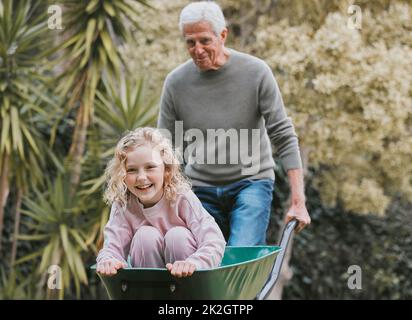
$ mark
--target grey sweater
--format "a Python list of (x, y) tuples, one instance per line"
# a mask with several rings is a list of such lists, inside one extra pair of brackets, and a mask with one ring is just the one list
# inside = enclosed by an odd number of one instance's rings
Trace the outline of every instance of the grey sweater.
[(231, 53), (227, 62), (218, 70), (200, 71), (191, 59), (176, 68), (166, 77), (161, 98), (158, 127), (169, 131), (175, 148), (181, 151), (185, 165), (185, 174), (191, 179), (194, 186), (211, 186), (228, 184), (243, 179), (258, 179), (267, 178), (274, 179), (274, 162), (272, 156), (271, 141), (286, 170), (302, 167), (297, 136), (291, 120), (286, 114), (282, 98), (276, 81), (269, 66), (261, 59), (230, 49)]

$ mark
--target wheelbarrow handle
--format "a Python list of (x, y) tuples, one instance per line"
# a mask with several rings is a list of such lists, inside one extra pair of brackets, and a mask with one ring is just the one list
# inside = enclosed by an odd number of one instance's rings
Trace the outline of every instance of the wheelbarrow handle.
[(275, 284), (279, 276), (283, 261), (285, 255), (287, 251), (288, 245), (292, 236), (293, 232), (299, 222), (295, 218), (294, 220), (289, 221), (283, 230), (279, 245), (282, 249), (278, 255), (276, 259), (270, 275), (261, 292), (257, 295), (256, 300), (263, 300), (267, 298)]

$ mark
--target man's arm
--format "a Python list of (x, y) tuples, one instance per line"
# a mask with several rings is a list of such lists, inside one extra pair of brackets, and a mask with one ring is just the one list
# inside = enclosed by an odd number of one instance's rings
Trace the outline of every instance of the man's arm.
[(305, 205), (306, 200), (304, 191), (303, 170), (301, 169), (290, 169), (287, 171), (291, 192), (291, 202), (290, 207), (287, 212), (285, 220), (287, 224), (290, 220), (295, 219), (299, 222), (295, 232), (299, 232), (306, 226), (311, 223), (311, 219)]
[(175, 147), (175, 121), (177, 120), (177, 116), (175, 111), (173, 99), (169, 82), (169, 78), (167, 77), (164, 83), (161, 96), (160, 103), (159, 113), (157, 123), (157, 128), (160, 129), (165, 130), (164, 134), (170, 138), (174, 147)]
[(302, 163), (299, 148), (298, 138), (291, 120), (286, 113), (282, 97), (277, 83), (269, 66), (266, 66), (259, 88), (259, 103), (260, 111), (264, 118), (266, 127), (270, 140), (276, 148), (277, 154), (280, 158), (283, 166), (288, 174), (291, 191), (291, 205), (286, 215), (286, 223), (295, 218), (299, 223), (296, 230), (298, 232), (302, 230), (306, 225), (310, 223), (310, 218), (305, 203)]

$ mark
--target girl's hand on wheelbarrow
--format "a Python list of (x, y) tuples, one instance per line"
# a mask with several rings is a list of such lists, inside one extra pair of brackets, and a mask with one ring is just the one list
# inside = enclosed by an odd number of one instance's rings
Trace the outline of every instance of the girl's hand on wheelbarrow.
[(166, 264), (166, 267), (170, 273), (174, 276), (179, 278), (184, 277), (191, 276), (197, 267), (192, 263), (184, 261), (175, 261), (173, 264), (169, 263)]
[(114, 259), (110, 259), (112, 260), (108, 260), (98, 263), (96, 268), (96, 272), (100, 273), (100, 274), (109, 276), (117, 274), (117, 270), (123, 268), (127, 267), (127, 263)]

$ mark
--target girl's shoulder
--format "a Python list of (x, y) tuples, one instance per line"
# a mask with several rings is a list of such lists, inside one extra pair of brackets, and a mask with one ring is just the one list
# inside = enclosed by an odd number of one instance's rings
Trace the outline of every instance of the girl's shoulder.
[(187, 222), (193, 220), (193, 218), (200, 218), (202, 211), (202, 206), (199, 199), (196, 196), (192, 190), (186, 190), (186, 191), (178, 193), (173, 204), (174, 208), (176, 211), (177, 215)]
[(191, 189), (187, 189), (185, 190), (179, 191), (176, 196), (176, 200), (181, 200), (179, 201), (186, 200), (192, 200), (197, 199), (197, 197)]
[(197, 196), (195, 194), (191, 189), (189, 189), (178, 193), (175, 200), (176, 206), (184, 206), (188, 204), (189, 205), (193, 208), (198, 207), (201, 203)]

